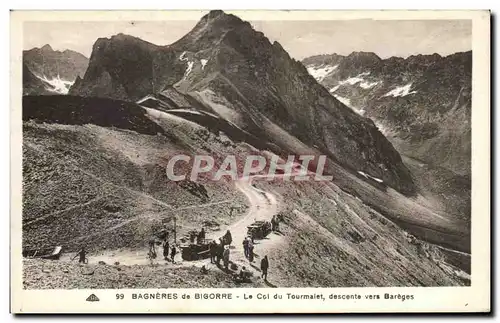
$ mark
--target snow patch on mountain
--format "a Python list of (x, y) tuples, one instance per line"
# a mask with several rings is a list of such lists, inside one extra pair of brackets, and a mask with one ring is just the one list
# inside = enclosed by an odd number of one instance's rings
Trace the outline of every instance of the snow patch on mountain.
[[(172, 112), (180, 112), (192, 114), (197, 115), (204, 115), (198, 111), (186, 109), (172, 109), (168, 111), (171, 113)], [(213, 114), (212, 116), (214, 116)]]
[(351, 103), (350, 99), (343, 97), (339, 95), (333, 94), (334, 97), (345, 105), (350, 108), (357, 113), (363, 116), (364, 115), (366, 111), (363, 109), (359, 109), (353, 106)]
[(336, 85), (336, 86), (330, 89), (329, 92), (333, 93), (334, 92), (338, 90), (340, 86), (341, 85)]
[(189, 59), (185, 57), (186, 55), (186, 51), (185, 51), (180, 55), (179, 60), (183, 61), (187, 61)]
[(399, 97), (403, 97), (408, 95), (418, 93), (415, 91), (410, 91), (411, 89), (412, 83), (410, 83), (404, 86), (397, 87), (384, 95), (382, 96), (384, 97), (388, 96)]
[(314, 77), (318, 82), (321, 82), (324, 78), (330, 74), (338, 68), (338, 65), (333, 66), (329, 65), (323, 66), (318, 67), (313, 65), (311, 65), (307, 67), (307, 69), (308, 73)]
[(380, 183), (383, 183), (383, 180), (372, 176), (362, 171), (358, 171), (358, 173), (368, 179), (371, 179), (376, 181)]
[(191, 72), (193, 68), (194, 64), (194, 62), (190, 61), (188, 61), (188, 65), (184, 75), (184, 77), (187, 77)]
[(342, 96), (334, 94), (334, 97), (345, 105), (351, 108), (352, 108), (351, 104), (350, 99), (342, 97)]
[[(191, 72), (194, 66), (194, 61), (190, 61), (189, 57), (187, 57), (187, 52), (185, 51), (180, 55), (179, 60), (182, 61), (188, 62), (187, 63), (187, 67), (185, 72), (183, 78), (186, 78)], [(203, 63), (202, 64), (204, 67)]]
[(387, 134), (389, 133), (387, 128), (379, 122), (375, 120), (373, 120), (376, 126), (381, 133), (385, 136), (389, 135)]
[(202, 65), (202, 70), (203, 70), (208, 61), (207, 59), (201, 59), (200, 61)]
[(353, 85), (359, 82), (363, 82), (365, 80), (361, 77), (364, 76), (370, 75), (370, 72), (363, 72), (354, 77), (351, 77), (345, 80), (339, 81), (339, 84), (342, 85), (348, 84)]
[(45, 75), (43, 76), (35, 75), (36, 77), (52, 86), (52, 88), (48, 88), (49, 91), (60, 94), (68, 94), (70, 88), (73, 84), (74, 82), (69, 81), (61, 79), (59, 75), (58, 76), (51, 79), (48, 79)]
[(359, 86), (364, 89), (369, 89), (379, 84), (380, 82), (376, 81), (378, 82), (361, 82), (360, 81)]
[(143, 98), (138, 100), (138, 101), (135, 103), (140, 104), (150, 99), (157, 100), (156, 98), (151, 95), (148, 95), (144, 97)]

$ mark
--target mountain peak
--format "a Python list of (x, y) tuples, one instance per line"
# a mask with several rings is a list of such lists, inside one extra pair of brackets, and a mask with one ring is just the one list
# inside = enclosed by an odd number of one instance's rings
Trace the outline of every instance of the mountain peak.
[(44, 45), (41, 49), (43, 51), (53, 51), (52, 47), (48, 44)]
[(381, 58), (373, 52), (355, 51), (356, 52), (352, 52), (350, 55), (346, 56), (350, 58), (365, 59), (365, 60), (367, 59), (379, 61), (381, 60)]
[(222, 16), (227, 15), (223, 10), (212, 10), (207, 14), (208, 18), (213, 18), (211, 19)]
[(107, 38), (98, 38), (93, 46), (93, 52), (96, 50), (110, 50), (118, 48), (121, 50), (126, 50), (127, 47), (131, 46), (135, 46), (147, 51), (151, 51), (158, 47), (158, 46), (144, 40), (140, 38), (125, 34), (120, 33)]
[(221, 10), (212, 10), (206, 15), (202, 18), (202, 20), (211, 21), (217, 20), (218, 21), (222, 21), (225, 23), (231, 23), (236, 24), (245, 23), (243, 20), (236, 16), (231, 14), (228, 14)]
[(109, 38), (99, 38), (98, 41), (103, 41), (116, 43), (120, 43), (125, 42), (125, 43), (129, 42), (150, 43), (142, 39), (131, 35), (120, 33), (117, 34), (113, 35)]
[(170, 45), (172, 47), (176, 47), (181, 49), (185, 47), (192, 47), (194, 43), (197, 47), (202, 48), (212, 44), (214, 40), (223, 38), (228, 32), (233, 30), (237, 33), (239, 33), (247, 28), (251, 28), (250, 23), (245, 21), (234, 15), (225, 13), (221, 10), (211, 10), (208, 14), (204, 15), (191, 31), (175, 43)]

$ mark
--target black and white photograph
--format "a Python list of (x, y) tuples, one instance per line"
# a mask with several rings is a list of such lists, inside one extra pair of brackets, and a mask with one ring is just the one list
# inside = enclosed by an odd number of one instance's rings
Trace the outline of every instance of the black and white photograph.
[[(473, 59), (476, 54), (473, 18), (399, 19), (366, 18), (324, 19), (273, 19), (229, 11), (193, 11), (188, 19), (52, 20), (25, 20), (22, 24), (22, 50), (18, 63), (22, 76), (22, 122), (22, 136), (20, 222), (22, 289), (28, 290), (185, 289), (332, 288), (415, 287), (470, 287), (474, 277), (471, 228), (475, 217), (489, 219), (489, 211), (483, 214), (473, 210), (472, 131), (473, 91)], [(380, 294), (384, 299), (401, 298), (401, 294)], [(291, 299), (312, 299), (292, 292)], [(98, 292), (86, 302), (100, 301)], [(480, 162), (489, 169), (489, 159)]]

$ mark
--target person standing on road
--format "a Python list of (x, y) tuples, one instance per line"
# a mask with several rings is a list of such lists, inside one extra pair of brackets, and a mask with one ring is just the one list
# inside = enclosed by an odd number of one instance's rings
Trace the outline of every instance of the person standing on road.
[(229, 261), (230, 253), (229, 247), (230, 246), (226, 247), (223, 253), (223, 257), (224, 267), (227, 271), (229, 265)]
[(218, 266), (220, 266), (220, 261), (222, 260), (223, 256), (224, 249), (224, 245), (222, 241), (222, 239), (220, 239), (220, 243), (216, 245), (216, 261)]
[(216, 263), (217, 253), (217, 245), (215, 241), (212, 241), (210, 244), (209, 249), (210, 255), (210, 259), (211, 263)]
[(79, 256), (79, 263), (85, 263), (86, 257), (86, 251), (84, 246), (82, 246), (80, 250), (73, 258), (74, 259)]
[(269, 265), (269, 263), (267, 255), (261, 260), (261, 266), (262, 276), (261, 276), (266, 282), (267, 280), (267, 276)]
[(243, 244), (244, 254), (247, 259), (249, 254), (248, 252), (249, 248), (248, 249), (249, 245), (249, 241), (247, 237), (245, 237), (242, 244)]
[(156, 259), (157, 256), (155, 242), (156, 244), (156, 240), (153, 236), (149, 241), (149, 257), (152, 259)]
[(172, 263), (175, 263), (175, 256), (177, 251), (175, 247), (175, 245), (173, 245), (171, 249), (171, 259)]
[(169, 242), (166, 240), (165, 239), (163, 246), (163, 252), (164, 260), (168, 260), (169, 250)]
[(232, 241), (232, 236), (230, 230), (227, 230), (226, 235), (225, 233), (224, 238), (223, 240), (225, 244), (230, 245), (231, 245)]
[(248, 258), (250, 263), (252, 263), (254, 259), (254, 251), (253, 253), (254, 248), (254, 244), (250, 242), (249, 241), (248, 248)]

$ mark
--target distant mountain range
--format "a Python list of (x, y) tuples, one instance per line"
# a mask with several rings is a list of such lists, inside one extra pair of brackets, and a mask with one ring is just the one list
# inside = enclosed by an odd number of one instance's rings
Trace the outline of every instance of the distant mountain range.
[[(70, 87), (78, 76), (84, 75), (88, 65), (88, 58), (81, 54), (72, 50), (54, 51), (50, 45), (46, 45), (41, 48), (35, 48), (23, 51), (23, 77), (26, 76), (26, 81), (23, 86), (24, 87), (23, 94), (67, 94)], [(41, 81), (41, 85), (38, 80), (33, 80), (30, 75), (34, 76)]]
[(312, 75), (334, 96), (358, 113), (374, 120), (378, 126), (405, 155), (439, 166), (444, 167), (460, 175), (469, 175), (471, 162), (471, 85), (472, 51), (453, 54), (445, 57), (436, 54), (411, 56), (405, 59), (397, 57), (382, 59), (373, 53), (363, 52), (355, 52), (347, 56), (334, 54), (309, 57), (302, 61)]

